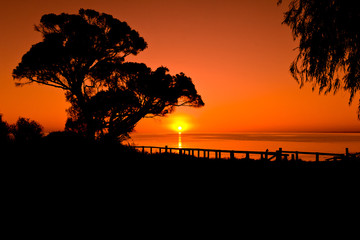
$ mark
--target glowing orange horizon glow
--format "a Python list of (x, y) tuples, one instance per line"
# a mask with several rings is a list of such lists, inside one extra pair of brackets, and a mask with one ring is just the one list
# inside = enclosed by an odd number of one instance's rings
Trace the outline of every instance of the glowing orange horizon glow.
[(290, 29), (282, 23), (287, 3), (278, 7), (275, 0), (225, 0), (221, 1), (209, 0), (174, 0), (170, 1), (154, 0), (137, 0), (129, 1), (107, 0), (100, 1), (90, 0), (45, 0), (31, 1), (9, 0), (2, 2), (0, 23), (2, 35), (0, 47), (0, 113), (9, 124), (14, 123), (19, 116), (30, 118), (44, 126), (46, 132), (63, 130), (67, 116), (66, 110), (69, 106), (62, 90), (34, 84), (16, 88), (12, 76), (12, 71), (32, 45), (41, 41), (41, 35), (33, 29), (34, 24), (38, 24), (42, 15), (49, 13), (77, 13), (80, 8), (89, 8), (112, 15), (120, 20), (125, 21), (143, 37), (148, 44), (148, 49), (135, 56), (127, 57), (126, 61), (144, 62), (153, 69), (162, 66), (169, 68), (172, 75), (183, 72), (192, 79), (198, 91), (205, 103), (205, 107), (197, 109), (189, 108), (179, 108), (167, 117), (141, 120), (134, 129), (138, 133), (167, 133), (182, 132), (238, 132), (261, 131), (314, 131), (337, 132), (360, 132), (360, 122), (357, 118), (358, 95), (349, 108), (348, 101), (349, 94), (340, 91), (335, 95), (319, 95), (311, 90), (311, 83), (301, 90), (289, 72), (289, 66), (298, 53), (294, 50), (297, 46), (292, 37)]

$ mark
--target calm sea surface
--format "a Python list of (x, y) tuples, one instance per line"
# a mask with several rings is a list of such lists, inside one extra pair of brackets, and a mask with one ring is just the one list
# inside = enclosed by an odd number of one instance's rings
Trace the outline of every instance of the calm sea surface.
[(176, 134), (148, 134), (134, 133), (128, 143), (133, 145), (144, 146), (173, 147), (215, 149), (223, 150), (258, 151), (264, 151), (267, 149), (270, 151), (275, 151), (281, 148), (285, 151), (323, 152), (326, 153), (345, 153), (345, 148), (349, 148), (349, 152), (360, 152), (360, 133), (230, 133), (192, 134), (188, 133)]

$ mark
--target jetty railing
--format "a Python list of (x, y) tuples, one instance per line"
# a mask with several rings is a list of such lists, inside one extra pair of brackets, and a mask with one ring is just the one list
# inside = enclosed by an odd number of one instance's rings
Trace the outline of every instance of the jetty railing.
[(135, 149), (139, 149), (142, 153), (146, 152), (150, 154), (159, 153), (176, 153), (182, 155), (187, 155), (200, 158), (211, 158), (212, 155), (216, 159), (232, 159), (230, 160), (239, 159), (235, 156), (241, 154), (245, 157), (240, 159), (244, 159), (249, 160), (255, 155), (259, 156), (255, 159), (268, 160), (293, 160), (297, 161), (301, 159), (299, 155), (313, 156), (312, 159), (317, 162), (321, 160), (322, 161), (335, 161), (340, 160), (347, 159), (352, 156), (356, 157), (359, 156), (360, 158), (360, 153), (350, 154), (348, 148), (345, 149), (345, 154), (333, 153), (310, 152), (294, 151), (283, 151), (281, 147), (275, 151), (248, 151), (226, 150), (211, 149), (193, 148), (173, 148), (165, 146), (166, 147), (148, 146), (134, 146)]

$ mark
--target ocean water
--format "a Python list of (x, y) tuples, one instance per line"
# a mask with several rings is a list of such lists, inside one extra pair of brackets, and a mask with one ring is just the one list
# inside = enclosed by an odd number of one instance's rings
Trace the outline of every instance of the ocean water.
[[(208, 149), (227, 150), (250, 151), (266, 151), (267, 149), (271, 152), (281, 148), (285, 151), (319, 152), (326, 153), (337, 153), (344, 154), (347, 147), (350, 153), (360, 152), (360, 133), (273, 133), (269, 133), (255, 132), (253, 133), (198, 133), (152, 134), (136, 133), (132, 134), (132, 139), (127, 142), (132, 145), (164, 147), (166, 146), (174, 148), (195, 148)], [(303, 159), (309, 157), (303, 156)]]

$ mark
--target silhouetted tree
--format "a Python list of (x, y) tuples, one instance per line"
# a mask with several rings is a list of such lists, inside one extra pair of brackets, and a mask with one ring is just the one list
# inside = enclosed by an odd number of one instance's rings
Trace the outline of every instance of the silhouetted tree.
[(0, 144), (1, 144), (9, 143), (10, 137), (9, 139), (10, 130), (9, 126), (6, 122), (2, 120), (2, 114), (0, 114)]
[[(34, 82), (62, 89), (66, 91), (66, 96), (68, 100), (77, 105), (80, 110), (87, 135), (93, 135), (93, 120), (91, 114), (87, 108), (87, 103), (96, 90), (102, 86), (102, 79), (95, 78), (93, 74), (101, 64), (109, 62), (116, 62), (120, 63), (124, 61), (125, 57), (131, 54), (136, 55), (147, 47), (146, 41), (140, 37), (138, 33), (130, 28), (126, 22), (122, 22), (106, 14), (100, 14), (93, 10), (87, 10), (81, 9), (77, 15), (63, 13), (59, 15), (53, 14), (43, 15), (39, 25), (35, 26), (35, 30), (39, 32), (43, 35), (43, 40), (32, 46), (30, 50), (24, 55), (21, 62), (13, 71), (13, 76), (15, 80), (19, 80), (16, 84), (21, 85)], [(27, 82), (19, 81), (26, 78)]]
[(15, 124), (10, 126), (12, 132), (15, 138), (15, 142), (20, 144), (29, 143), (35, 143), (39, 142), (43, 135), (42, 131), (43, 127), (41, 125), (34, 121), (27, 118), (24, 118), (20, 117)]
[[(203, 101), (197, 93), (195, 87), (190, 78), (181, 73), (174, 76), (170, 75), (167, 68), (161, 67), (153, 71), (144, 64), (134, 63), (122, 63), (124, 64), (109, 63), (103, 68), (114, 68), (110, 71), (100, 71), (99, 74), (108, 73), (112, 75), (106, 77), (107, 90), (100, 91), (93, 97), (89, 100), (89, 108), (95, 119), (97, 134), (104, 137), (107, 140), (115, 140), (119, 135), (122, 139), (128, 137), (128, 133), (131, 132), (138, 121), (145, 117), (163, 116), (173, 111), (176, 106), (185, 106), (200, 107), (204, 105)], [(68, 125), (76, 123), (79, 117), (78, 111), (74, 104), (71, 110), (73, 116), (67, 124)]]
[[(292, 30), (294, 39), (299, 39), (299, 53), (297, 57), (291, 65), (290, 70), (294, 78), (299, 82), (301, 86), (306, 82), (314, 82), (314, 87), (319, 86), (319, 92), (335, 92), (341, 87), (350, 92), (350, 96), (349, 105), (360, 88), (360, 29), (359, 25), (360, 19), (360, 6), (356, 0), (328, 0), (324, 1), (316, 0), (292, 0), (289, 4), (289, 9), (284, 15), (284, 19), (283, 23), (289, 26)], [(358, 117), (360, 118), (360, 99)], [(283, 2), (280, 0), (278, 4)]]
[[(127, 133), (136, 123), (135, 119), (148, 114), (161, 115), (147, 106), (142, 109), (141, 113), (134, 110), (129, 110), (131, 105), (128, 101), (135, 103), (138, 96), (132, 91), (135, 87), (130, 89), (124, 77), (143, 80), (139, 81), (133, 80), (129, 82), (136, 82), (138, 89), (156, 83), (155, 77), (149, 78), (135, 75), (151, 70), (142, 65), (144, 69), (138, 72), (125, 68), (136, 65), (129, 63), (124, 64), (124, 59), (129, 55), (136, 55), (147, 47), (147, 43), (137, 32), (129, 27), (126, 22), (122, 22), (107, 14), (101, 14), (93, 10), (87, 10), (81, 9), (77, 15), (63, 14), (58, 15), (52, 14), (44, 15), (41, 19), (41, 23), (34, 28), (43, 35), (43, 41), (34, 45), (23, 57), (21, 63), (13, 70), (13, 76), (19, 86), (21, 85), (34, 82), (66, 90), (66, 98), (72, 105), (68, 112), (70, 117), (67, 122), (66, 128), (83, 134), (87, 137), (93, 139), (96, 133), (100, 131), (102, 127), (110, 134)], [(187, 79), (188, 85), (181, 85), (182, 80), (175, 76), (172, 83), (179, 81), (176, 88), (184, 93), (174, 96), (187, 98), (201, 100), (199, 95), (192, 91), (193, 85), (190, 78), (181, 78)], [(152, 104), (158, 106), (163, 100), (163, 115), (171, 109), (166, 89), (153, 90), (158, 91), (165, 97), (162, 101), (155, 100)], [(129, 118), (128, 124), (118, 124), (120, 114)], [(130, 118), (130, 113), (137, 114), (137, 117)], [(192, 104), (198, 106), (203, 105), (202, 101), (198, 101), (199, 104)], [(175, 87), (168, 85), (167, 89), (170, 90)], [(97, 106), (101, 106), (105, 109), (100, 111)], [(195, 96), (190, 96), (187, 91), (191, 92)], [(131, 108), (140, 109), (138, 105)], [(172, 100), (175, 107), (177, 102)], [(151, 98), (154, 93), (149, 93)], [(163, 74), (169, 78), (169, 74)], [(22, 79), (28, 79), (24, 83)], [(121, 132), (118, 128), (124, 128)], [(149, 112), (145, 113), (146, 108)], [(160, 77), (157, 81), (161, 81)]]

